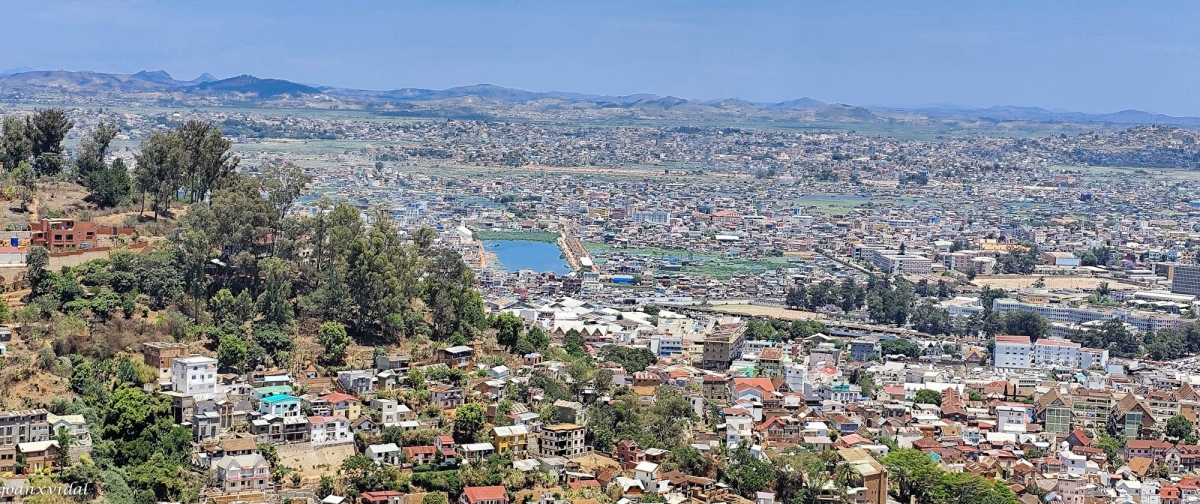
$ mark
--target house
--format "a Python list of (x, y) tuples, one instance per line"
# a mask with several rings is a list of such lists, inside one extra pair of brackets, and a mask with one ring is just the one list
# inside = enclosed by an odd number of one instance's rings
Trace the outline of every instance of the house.
[(445, 384), (437, 384), (429, 388), (431, 404), (435, 405), (443, 410), (448, 409), (454, 409), (464, 404), (465, 398), (463, 390), (460, 388)]
[(477, 462), (486, 458), (496, 453), (496, 448), (491, 442), (484, 442), (482, 443), (465, 443), (460, 445), (459, 449), (464, 459), (468, 462)]
[(31, 234), (30, 241), (35, 245), (40, 245), (52, 251), (81, 248), (95, 248), (98, 231), (93, 222), (85, 221), (78, 221), (74, 219), (43, 219), (31, 226)]
[(441, 362), (450, 367), (465, 368), (469, 368), (472, 364), (474, 353), (473, 348), (463, 345), (457, 345), (449, 347), (443, 349), (441, 353)]
[(637, 464), (634, 469), (635, 478), (642, 483), (644, 491), (650, 493), (659, 493), (666, 490), (666, 482), (661, 480), (660, 466), (656, 463), (643, 461)]
[(320, 397), (330, 405), (330, 414), (334, 416), (341, 416), (350, 420), (356, 420), (361, 414), (362, 407), (358, 398), (341, 392), (335, 392)]
[(50, 426), (50, 432), (56, 436), (59, 431), (64, 429), (73, 436), (73, 444), (76, 446), (91, 446), (92, 442), (86, 421), (82, 415), (69, 415), (59, 416), (51, 414), (47, 414), (46, 419)]
[(403, 448), (403, 453), (412, 464), (417, 465), (424, 465), (433, 463), (438, 452), (437, 448), (431, 445), (424, 445), (422, 446), (411, 446)]
[(394, 465), (398, 460), (400, 452), (400, 448), (394, 443), (369, 445), (363, 453), (365, 457), (369, 458), (373, 461), (380, 464)]
[(202, 396), (216, 394), (218, 360), (212, 358), (196, 355), (185, 357), (178, 357), (171, 359), (171, 382), (173, 391), (192, 396)]
[(359, 395), (367, 393), (374, 390), (374, 370), (366, 369), (368, 370), (347, 370), (337, 372), (337, 382), (339, 387), (344, 391), (353, 394)]
[[(400, 406), (397, 401), (390, 399), (375, 398), (371, 400), (370, 407), (373, 410), (379, 412), (379, 418), (381, 423), (385, 425), (394, 424), (402, 420), (406, 420), (409, 418), (401, 418)], [(405, 406), (405, 410), (409, 409)]]
[(373, 433), (377, 433), (380, 431), (380, 427), (368, 416), (363, 415), (349, 424), (352, 433), (356, 434), (360, 432)]
[(262, 490), (271, 486), (270, 467), (266, 459), (261, 454), (248, 454), (250, 455), (228, 456), (218, 460), (213, 464), (217, 471), (216, 478), (217, 485), (223, 492), (236, 492), (248, 490)]
[(619, 442), (614, 449), (614, 457), (624, 470), (633, 469), (636, 465), (644, 460), (644, 454), (636, 442), (628, 439)]
[(308, 442), (310, 433), (307, 417), (301, 416), (282, 417), (274, 415), (265, 415), (250, 422), (250, 432), (259, 443), (293, 443)]
[(506, 490), (503, 486), (485, 486), (481, 487), (464, 487), (457, 504), (509, 504), (509, 499)]
[(58, 442), (54, 440), (42, 441), (20, 443), (17, 446), (17, 452), (24, 456), (26, 467), (26, 472), (39, 471), (52, 467), (56, 459), (59, 446)]
[(386, 491), (363, 492), (360, 497), (364, 504), (404, 504), (406, 493), (393, 490), (384, 490)]
[(353, 438), (350, 427), (350, 422), (345, 417), (337, 416), (309, 416), (308, 421), (310, 428), (310, 443), (315, 446), (320, 446), (353, 442)]
[(530, 430), (525, 426), (515, 425), (513, 426), (507, 426), (493, 427), (493, 441), (495, 444), (496, 452), (501, 455), (511, 455), (514, 460), (525, 459), (528, 455), (528, 448), (530, 440)]
[(143, 344), (142, 350), (144, 363), (148, 366), (157, 370), (159, 380), (168, 380), (171, 376), (171, 361), (175, 358), (187, 355), (188, 349), (188, 345), (184, 343), (162, 342), (148, 342)]
[(300, 417), (302, 412), (300, 398), (288, 394), (281, 394), (263, 398), (260, 400), (259, 411), (262, 415), (271, 415), (284, 418)]

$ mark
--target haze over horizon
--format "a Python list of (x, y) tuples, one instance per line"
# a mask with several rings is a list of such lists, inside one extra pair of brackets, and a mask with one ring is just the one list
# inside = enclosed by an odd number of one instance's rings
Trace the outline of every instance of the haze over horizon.
[(528, 90), (613, 95), (649, 93), (701, 100), (731, 98), (774, 103), (808, 96), (825, 102), (912, 107), (935, 103), (966, 107), (1009, 105), (1098, 113), (1135, 109), (1178, 116), (1200, 116), (1200, 67), (1194, 64), (1200, 45), (1190, 30), (1200, 16), (1200, 4), (1165, 1), (1129, 6), (1105, 2), (1007, 2), (1002, 5), (962, 5), (949, 1), (917, 5), (871, 2), (855, 5), (794, 5), (790, 3), (662, 2), (647, 5), (621, 1), (585, 6), (528, 0), (502, 6), (470, 2), (357, 3), (337, 11), (312, 1), (249, 3), (163, 4), (131, 0), (94, 1), (52, 1), (11, 5), (6, 11), (14, 18), (36, 20), (11, 26), (0, 54), (0, 69), (19, 67), (123, 73), (160, 69), (183, 81), (207, 72), (221, 78), (244, 74), (329, 86), (383, 90), (410, 87), (438, 89), (483, 83)]

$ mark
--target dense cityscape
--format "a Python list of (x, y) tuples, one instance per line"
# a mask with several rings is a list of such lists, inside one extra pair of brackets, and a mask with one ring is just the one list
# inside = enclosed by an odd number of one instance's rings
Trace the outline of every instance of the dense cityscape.
[[(1031, 107), (857, 106), (798, 97), (784, 101), (540, 92), (490, 85), (379, 91), (246, 75), (180, 80), (161, 70), (125, 73), (17, 68), (0, 74), (0, 503), (259, 504), (1198, 504), (1200, 493), (1200, 118), (1140, 112), (1088, 113)], [(246, 51), (267, 56), (289, 45), (288, 34), (221, 34), (205, 44), (271, 39)], [(280, 57), (286, 68), (336, 68), (337, 83), (355, 82), (351, 63)], [(379, 42), (380, 72), (422, 72)], [(93, 7), (76, 5), (44, 16), (86, 28)], [(404, 20), (381, 31), (420, 32), (419, 12), (381, 4)], [(328, 12), (322, 44), (348, 39), (341, 13)], [(769, 75), (785, 76), (794, 55), (781, 48)], [(155, 24), (151, 8), (112, 28)], [(639, 30), (686, 31), (690, 23), (637, 24)], [(712, 70), (762, 79), (747, 66)], [(448, 74), (474, 65), (446, 57)], [(601, 57), (591, 79), (609, 74)], [(625, 35), (628, 25), (598, 24)]]

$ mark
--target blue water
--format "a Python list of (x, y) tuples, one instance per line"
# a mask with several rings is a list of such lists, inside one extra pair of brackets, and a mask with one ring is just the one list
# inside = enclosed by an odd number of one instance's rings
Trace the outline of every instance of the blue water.
[(527, 269), (539, 272), (554, 272), (560, 274), (565, 274), (573, 271), (569, 264), (561, 257), (562, 253), (556, 244), (551, 243), (524, 241), (493, 240), (483, 242), (486, 251), (495, 255), (499, 263), (508, 271), (515, 271)]

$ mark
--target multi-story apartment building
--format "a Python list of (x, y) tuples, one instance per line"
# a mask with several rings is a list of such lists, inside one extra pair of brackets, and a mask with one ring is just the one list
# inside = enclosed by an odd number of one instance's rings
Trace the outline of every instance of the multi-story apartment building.
[(1034, 343), (1033, 347), (1032, 364), (1037, 367), (1066, 367), (1074, 369), (1081, 367), (1081, 344), (1069, 341), (1056, 339), (1043, 338)]
[(720, 325), (703, 342), (703, 357), (702, 366), (706, 369), (720, 371), (726, 371), (733, 362), (742, 356), (745, 334), (745, 324), (741, 323)]
[(995, 339), (995, 345), (993, 353), (993, 366), (1000, 368), (1026, 369), (1030, 367), (1030, 356), (1032, 348), (1029, 336), (1009, 335), (998, 335)]
[(1172, 267), (1171, 290), (1174, 293), (1200, 296), (1200, 265), (1175, 265)]
[(0, 412), (0, 473), (14, 473), (17, 454), (17, 446), (23, 443), (47, 441), (51, 438), (50, 425), (47, 420), (48, 412), (42, 409)]
[(561, 457), (570, 458), (586, 453), (584, 442), (585, 427), (575, 424), (556, 424), (543, 427), (539, 441), (539, 451), (541, 457)]
[(208, 357), (194, 355), (187, 357), (176, 357), (171, 360), (171, 376), (172, 390), (184, 394), (192, 396), (200, 396), (216, 394), (218, 360)]

